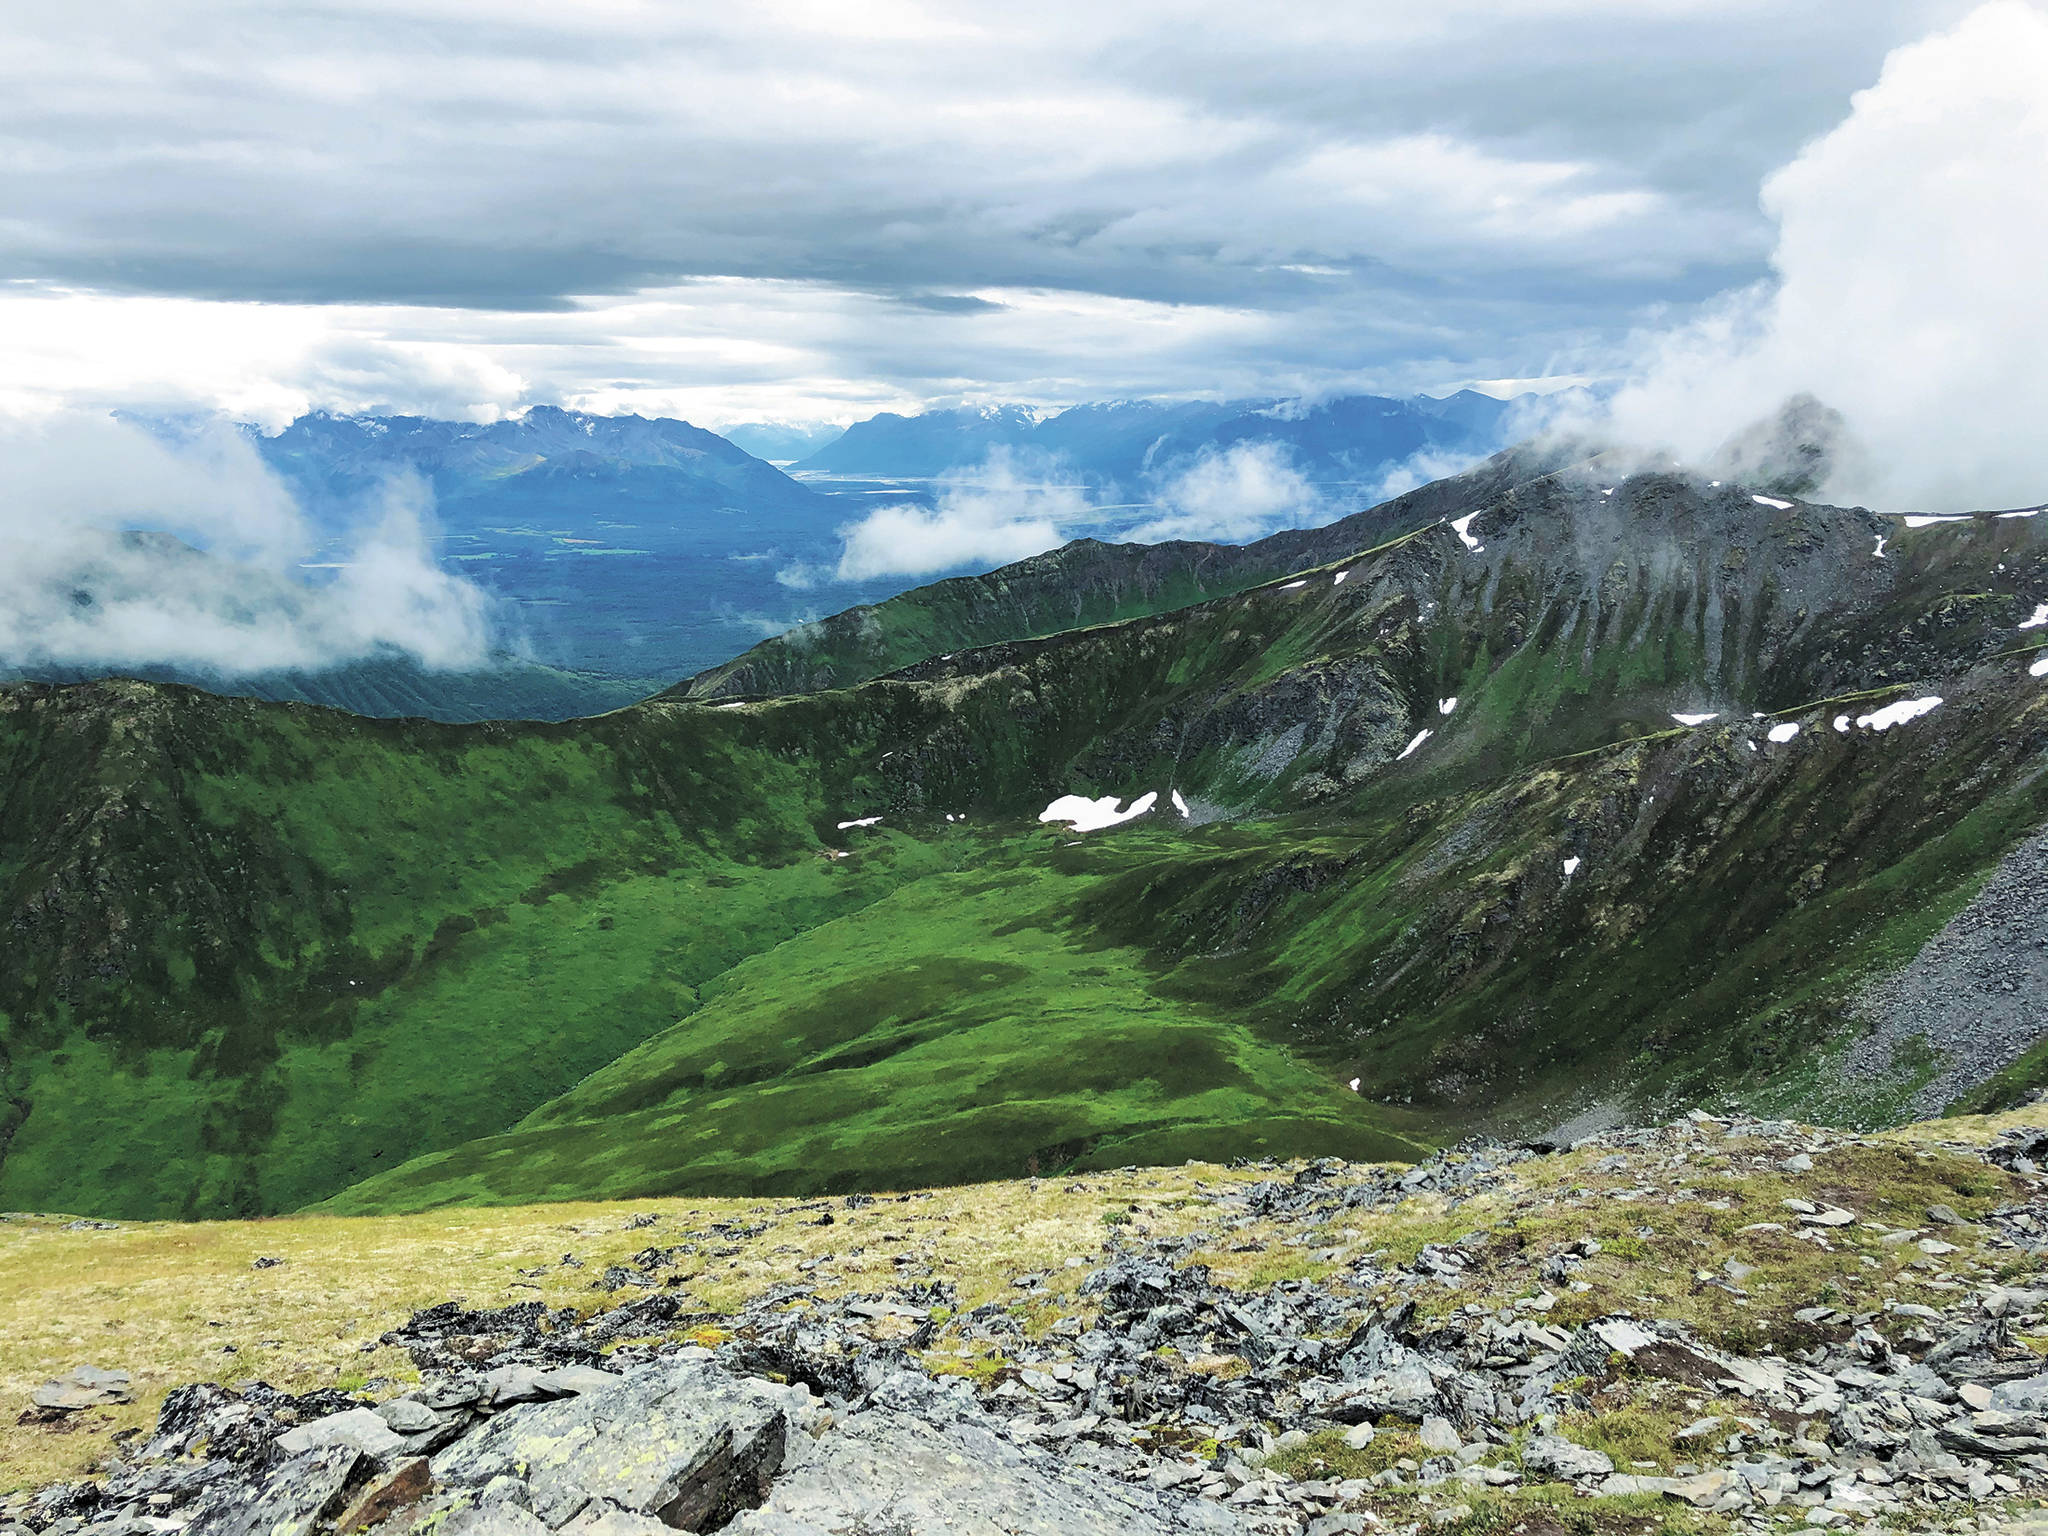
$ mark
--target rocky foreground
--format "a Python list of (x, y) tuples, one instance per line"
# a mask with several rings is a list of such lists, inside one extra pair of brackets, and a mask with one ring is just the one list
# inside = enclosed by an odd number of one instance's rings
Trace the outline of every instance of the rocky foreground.
[[(747, 1229), (667, 1233), (645, 1216), (649, 1247), (594, 1277), (598, 1308), (433, 1306), (385, 1335), (418, 1369), (411, 1389), (285, 1393), (256, 1382), (190, 1384), (167, 1396), (152, 1434), (129, 1437), (97, 1475), (0, 1500), (0, 1536), (311, 1536), (362, 1531), (481, 1536), (662, 1536), (669, 1530), (824, 1536), (1215, 1532), (1327, 1536), (1387, 1530), (1510, 1533), (2033, 1529), (2019, 1509), (2048, 1486), (2048, 1130), (2020, 1126), (1979, 1147), (1920, 1137), (1866, 1137), (1698, 1115), (1667, 1128), (1609, 1133), (1565, 1150), (1468, 1145), (1409, 1170), (1320, 1162), (1195, 1187), (1195, 1230), (1153, 1238), (1113, 1221), (1098, 1250), (1008, 1278), (1014, 1297), (962, 1308), (956, 1282), (905, 1250), (891, 1287), (836, 1291), (816, 1258), (728, 1312), (694, 1305), (684, 1279), (706, 1254), (738, 1252)], [(40, 1389), (22, 1417), (53, 1431), (127, 1392), (125, 1376), (82, 1367)], [(1231, 1284), (1195, 1256), (1249, 1250), (1285, 1277)], [(798, 1207), (818, 1226), (871, 1198)]]

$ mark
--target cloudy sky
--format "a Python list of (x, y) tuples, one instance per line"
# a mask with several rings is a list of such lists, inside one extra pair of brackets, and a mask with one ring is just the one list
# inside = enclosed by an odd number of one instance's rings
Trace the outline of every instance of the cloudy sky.
[(1433, 4), (1052, 0), (783, 0), (742, 6), (617, 0), (91, 1), (10, 9), (0, 91), (0, 412), (33, 413), (67, 405), (206, 406), (275, 424), (311, 406), (489, 416), (541, 401), (731, 421), (839, 419), (930, 402), (1451, 387), (1463, 381), (1617, 375), (1643, 356), (1645, 335), (1689, 337), (1764, 283), (1807, 189), (1764, 184), (1852, 117), (1896, 50), (1991, 12), (2041, 16), (2026, 0), (1434, 0)]

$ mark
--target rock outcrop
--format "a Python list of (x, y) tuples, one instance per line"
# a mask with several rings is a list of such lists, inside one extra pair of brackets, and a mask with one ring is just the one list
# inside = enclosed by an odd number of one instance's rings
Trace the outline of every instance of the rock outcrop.
[[(1915, 1228), (1877, 1220), (1827, 1168), (1933, 1156), (1876, 1139), (1698, 1114), (1668, 1127), (1610, 1132), (1572, 1148), (1574, 1186), (1547, 1177), (1548, 1150), (1474, 1143), (1409, 1169), (1317, 1162), (1207, 1187), (1210, 1229), (1260, 1232), (1269, 1253), (1298, 1244), (1329, 1276), (1239, 1289), (1191, 1259), (1191, 1239), (1112, 1236), (1070, 1295), (1078, 1310), (1035, 1333), (999, 1301), (961, 1310), (955, 1283), (939, 1276), (875, 1294), (828, 1294), (794, 1279), (718, 1319), (717, 1346), (688, 1342), (711, 1318), (666, 1287), (589, 1316), (536, 1303), (476, 1312), (453, 1302), (418, 1313), (385, 1336), (420, 1366), (420, 1385), (387, 1400), (200, 1384), (172, 1392), (151, 1435), (99, 1477), (0, 1503), (0, 1517), (40, 1536), (427, 1536), (661, 1536), (671, 1531), (777, 1536), (1170, 1536), (1352, 1536), (1365, 1531), (1462, 1527), (1474, 1501), (1549, 1488), (1566, 1500), (1646, 1496), (1765, 1529), (1933, 1530), (1942, 1515), (2048, 1488), (2048, 1362), (2030, 1341), (2048, 1330), (2048, 1291), (2011, 1280), (2048, 1264), (2048, 1132), (2025, 1127), (1944, 1168), (1979, 1203), (1973, 1220), (1936, 1201)], [(1560, 1217), (1653, 1199), (1726, 1209), (1687, 1184), (1703, 1165), (1751, 1168), (1776, 1216), (1742, 1225), (1841, 1277), (1877, 1250), (1907, 1259), (1895, 1275), (1928, 1299), (1806, 1304), (1769, 1322), (1780, 1347), (1732, 1348), (1686, 1319), (1578, 1309), (1600, 1241), (1520, 1241), (1498, 1223), (1402, 1252), (1315, 1247), (1335, 1228), (1512, 1194), (1522, 1211)], [(1603, 1414), (1632, 1397), (1692, 1408), (1657, 1460), (1627, 1459)], [(1694, 1285), (1747, 1303), (1756, 1268), (1732, 1256)], [(654, 1247), (636, 1272), (656, 1273), (678, 1250)], [(1023, 1297), (1044, 1294), (1045, 1274), (1017, 1275)]]

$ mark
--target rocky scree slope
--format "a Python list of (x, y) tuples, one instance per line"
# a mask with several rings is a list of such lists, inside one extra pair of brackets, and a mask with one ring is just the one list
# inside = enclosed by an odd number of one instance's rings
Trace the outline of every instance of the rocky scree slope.
[[(694, 1299), (716, 1258), (768, 1240), (772, 1220), (669, 1232), (661, 1212), (637, 1212), (624, 1226), (648, 1247), (590, 1281), (597, 1305), (431, 1306), (382, 1336), (420, 1376), (409, 1390), (283, 1392), (261, 1383), (185, 1385), (164, 1396), (152, 1435), (124, 1437), (93, 1477), (23, 1490), (0, 1504), (0, 1519), (52, 1536), (416, 1530), (833, 1533), (1200, 1531), (1360, 1536), (1367, 1532), (1532, 1533), (1902, 1531), (1972, 1528), (2048, 1489), (2048, 1288), (2048, 1138), (2036, 1115), (1872, 1137), (1697, 1112), (1673, 1125), (1594, 1136), (1565, 1151), (1473, 1143), (1406, 1169), (1317, 1162), (1188, 1173), (1183, 1196), (1111, 1225), (1099, 1246), (1014, 1275), (954, 1277), (904, 1247), (883, 1290), (861, 1284), (861, 1249), (762, 1266), (763, 1285), (727, 1311)], [(129, 1392), (123, 1375), (80, 1367), (40, 1389), (13, 1437), (74, 1433)], [(889, 1202), (856, 1197), (773, 1213), (900, 1223)], [(1161, 1174), (1117, 1176), (1132, 1193), (1160, 1188)]]
[[(15, 942), (0, 972), (6, 1111), (0, 1200), (117, 1213), (282, 1210), (366, 1180), (351, 1209), (692, 1188), (834, 1190), (1084, 1163), (1309, 1150), (1391, 1155), (1352, 1137), (1437, 1137), (1488, 1119), (1537, 1122), (1589, 1078), (1681, 1093), (1698, 1083), (1802, 1092), (1817, 1049), (1849, 1032), (1852, 982), (1905, 961), (2041, 821), (2041, 696), (2026, 617), (2048, 592), (2035, 522), (1995, 517), (1921, 528), (1675, 473), (1614, 474), (1598, 459), (1532, 478), (1511, 458), (1393, 505), (1432, 518), (1370, 550), (1171, 612), (931, 659), (856, 687), (756, 701), (663, 701), (568, 726), (443, 727), (259, 706), (132, 684), (0, 690), (0, 904)], [(1083, 838), (1036, 820), (1051, 799), (1156, 794), (1152, 818)], [(1876, 1120), (1933, 1073), (1906, 1061), (1858, 1113)], [(1891, 726), (1887, 704), (1939, 694), (1931, 713)], [(1035, 965), (1008, 956), (1029, 931)]]

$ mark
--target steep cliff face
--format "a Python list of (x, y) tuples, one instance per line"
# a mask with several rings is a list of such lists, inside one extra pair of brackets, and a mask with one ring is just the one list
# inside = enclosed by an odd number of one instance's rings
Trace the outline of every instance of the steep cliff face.
[[(1727, 1090), (1790, 1102), (1820, 1091), (1817, 1065), (1855, 1031), (1856, 988), (1907, 959), (2047, 815), (2037, 605), (2048, 602), (2040, 520), (1996, 517), (1926, 526), (1586, 455), (1501, 459), (1353, 522), (1237, 550), (1085, 548), (900, 600), (884, 641), (802, 655), (787, 640), (638, 708), (556, 727), (382, 722), (137, 684), (0, 690), (0, 915), (16, 938), (0, 968), (9, 1124), (0, 1205), (207, 1213), (294, 1207), (367, 1179), (350, 1208), (664, 1189), (836, 1189), (1159, 1157), (1385, 1146), (1559, 1114), (1579, 1100)], [(1055, 798), (1155, 795), (1151, 813), (1101, 833), (1038, 820)], [(1936, 1073), (1909, 1048), (1862, 1088), (1854, 1113), (1878, 1119)], [(1208, 564), (1228, 593), (1119, 620), (1122, 607), (1177, 602)], [(786, 696), (723, 698), (750, 678), (798, 678)]]

